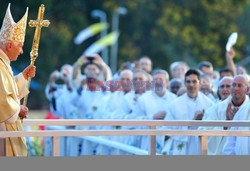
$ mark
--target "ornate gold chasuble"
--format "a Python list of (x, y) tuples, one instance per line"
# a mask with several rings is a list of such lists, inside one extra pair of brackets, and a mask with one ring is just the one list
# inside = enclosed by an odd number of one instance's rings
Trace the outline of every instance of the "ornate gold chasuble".
[[(19, 113), (20, 109), (20, 99), (24, 96), (23, 92), (20, 92), (22, 86), (21, 86), (19, 81), (15, 78), (14, 77), (9, 63), (8, 58), (2, 50), (0, 48), (0, 124), (1, 130), (12, 131), (16, 131), (23, 130), (23, 127), (20, 119), (18, 115), (16, 122), (12, 124), (5, 123), (7, 122), (5, 121), (9, 119), (15, 114)], [(14, 137), (10, 138), (6, 138), (6, 156), (27, 156), (28, 153), (27, 150), (25, 138), (17, 137)]]

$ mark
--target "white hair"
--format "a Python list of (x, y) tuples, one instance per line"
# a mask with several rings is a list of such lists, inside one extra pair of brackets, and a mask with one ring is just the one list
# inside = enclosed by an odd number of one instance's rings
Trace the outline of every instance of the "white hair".
[(153, 76), (160, 74), (166, 75), (165, 76), (167, 81), (168, 79), (169, 81), (169, 75), (167, 71), (160, 69), (158, 69), (153, 72)]
[(178, 66), (184, 66), (188, 69), (189, 68), (186, 62), (180, 61), (175, 61), (177, 62), (173, 62), (170, 66), (170, 71), (173, 72), (174, 68)]
[(128, 74), (132, 76), (133, 78), (133, 72), (131, 70), (127, 69), (126, 69), (122, 71), (121, 70), (120, 77), (125, 74)]
[(233, 81), (233, 77), (225, 76), (219, 81), (219, 85), (221, 85), (224, 80), (230, 80), (232, 82)]

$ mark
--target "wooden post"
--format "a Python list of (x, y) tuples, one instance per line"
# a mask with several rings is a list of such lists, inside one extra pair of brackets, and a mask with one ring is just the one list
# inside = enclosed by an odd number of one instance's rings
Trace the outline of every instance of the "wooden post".
[(52, 137), (53, 147), (53, 156), (60, 156), (60, 137), (58, 136), (54, 136)]
[(6, 148), (5, 143), (6, 145), (6, 139), (4, 138), (0, 138), (0, 156), (6, 156)]
[[(156, 136), (150, 136), (150, 155), (153, 156), (156, 154)], [(156, 128), (156, 126), (150, 126), (151, 129), (155, 130)]]
[(207, 155), (208, 153), (208, 136), (201, 136), (201, 149), (202, 155)]

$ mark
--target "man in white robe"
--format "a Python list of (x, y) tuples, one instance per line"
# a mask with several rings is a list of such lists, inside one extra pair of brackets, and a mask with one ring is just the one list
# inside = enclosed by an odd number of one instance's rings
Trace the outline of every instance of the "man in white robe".
[[(80, 88), (75, 91), (74, 92), (71, 103), (77, 107), (77, 111), (78, 119), (100, 119), (97, 113), (96, 112), (98, 109), (99, 105), (102, 100), (109, 92), (104, 91), (103, 87), (98, 86), (98, 78), (101, 69), (99, 65), (92, 60), (90, 58), (89, 62), (88, 62), (84, 64), (85, 69), (84, 70), (87, 77), (87, 80), (82, 80), (82, 84)], [(89, 147), (90, 148), (86, 148), (86, 145), (87, 141), (80, 139), (76, 137), (69, 137), (68, 139), (67, 146), (69, 150), (69, 152), (68, 152), (70, 156), (76, 156), (88, 154), (94, 154), (94, 150), (96, 145), (92, 143)], [(84, 129), (95, 129), (95, 127), (93, 126), (78, 126), (75, 128), (80, 130)], [(87, 86), (83, 86), (87, 84)]]
[[(58, 115), (60, 112), (58, 114), (58, 110), (61, 109), (57, 107), (57, 101), (65, 92), (72, 91), (72, 87), (70, 84), (70, 79), (72, 72), (73, 69), (71, 65), (67, 64), (64, 64), (61, 68), (60, 72), (57, 70), (53, 71), (50, 75), (50, 77), (45, 89), (45, 94), (48, 101), (49, 99), (50, 111), (57, 117), (58, 117), (62, 118), (63, 117)], [(61, 84), (58, 84), (55, 82), (59, 80), (63, 81), (62, 82)]]
[[(145, 92), (147, 88), (146, 85), (148, 80), (147, 75), (147, 73), (143, 70), (135, 70), (133, 74), (133, 84), (134, 90), (126, 94), (122, 100), (117, 111), (114, 111), (117, 113), (113, 116), (116, 116), (116, 119), (135, 119), (135, 115), (133, 114), (133, 110), (134, 112), (136, 105), (137, 107), (139, 97), (143, 95)], [(139, 148), (140, 146), (140, 141), (137, 140), (141, 138), (138, 136), (122, 136), (124, 137), (120, 137), (120, 142), (125, 143), (125, 144), (134, 146)], [(134, 129), (137, 127), (133, 126), (122, 126), (121, 130), (122, 129)]]
[(147, 73), (143, 70), (135, 70), (133, 74), (133, 84), (134, 90), (126, 94), (121, 102), (121, 103), (119, 106), (119, 111), (116, 111), (122, 114), (118, 117), (121, 119), (133, 119), (135, 115), (131, 115), (135, 109), (136, 106), (138, 102), (139, 97), (143, 95), (146, 91), (147, 89), (146, 85), (148, 80), (147, 75)]
[[(166, 116), (165, 120), (201, 120), (205, 110), (212, 106), (213, 102), (203, 94), (204, 93), (199, 92), (200, 86), (200, 75), (198, 71), (193, 69), (191, 69), (186, 72), (185, 77), (185, 85), (187, 89), (187, 93), (179, 97), (171, 104)], [(200, 144), (198, 136), (170, 136), (166, 143), (162, 152), (163, 154), (172, 155), (200, 155)], [(197, 129), (197, 127), (179, 126), (169, 127), (166, 129), (179, 130), (192, 130)]]
[[(231, 92), (231, 96), (230, 96), (226, 99), (214, 105), (208, 109), (206, 111), (204, 115), (203, 120), (232, 120), (235, 113), (243, 106), (248, 103), (249, 103), (249, 98), (246, 94), (249, 88), (248, 83), (248, 78), (242, 75), (238, 75), (236, 76), (235, 76), (232, 83)], [(208, 154), (211, 155), (221, 155), (224, 145), (226, 138), (227, 137), (218, 136), (208, 137)], [(227, 128), (219, 127), (201, 127), (198, 129), (205, 130), (222, 130)]]
[[(225, 143), (222, 154), (225, 155), (250, 155), (250, 137), (237, 136), (228, 136)], [(249, 121), (250, 119), (250, 103), (248, 103), (243, 106), (239, 110), (235, 115), (233, 121)], [(235, 131), (250, 131), (250, 128), (248, 127), (233, 127), (229, 129)]]
[[(64, 64), (61, 68), (60, 72), (56, 71), (52, 72), (50, 76), (49, 82), (46, 87), (45, 93), (47, 98), (50, 102), (50, 110), (54, 115), (55, 116), (61, 119), (75, 119), (77, 118), (76, 113), (76, 108), (72, 103), (71, 105), (71, 101), (73, 94), (73, 89), (70, 84), (70, 76), (72, 73), (72, 66), (68, 64)], [(45, 142), (44, 155), (47, 156), (51, 156), (52, 154), (52, 141), (51, 137), (47, 137), (45, 138)], [(61, 137), (60, 150), (60, 155), (62, 156), (66, 156), (67, 154), (67, 148), (66, 144), (67, 140), (68, 137)], [(61, 127), (55, 126), (54, 129), (72, 129), (75, 127), (59, 126)], [(61, 80), (63, 84), (55, 84), (56, 80)], [(52, 128), (53, 129), (51, 125), (50, 128)]]
[[(138, 99), (138, 103), (135, 107), (135, 109), (133, 113), (134, 115), (134, 119), (142, 120), (162, 120), (164, 119), (168, 109), (170, 103), (178, 97), (174, 94), (168, 91), (167, 88), (169, 81), (169, 75), (166, 71), (162, 70), (156, 70), (158, 71), (154, 72), (153, 79), (153, 84), (154, 86), (153, 91), (149, 91), (145, 93)], [(142, 136), (141, 143), (140, 141), (141, 145), (140, 147), (145, 150), (149, 150), (149, 136)], [(163, 144), (163, 141), (157, 141), (157, 151), (160, 152), (162, 148)], [(156, 137), (160, 140), (165, 137), (159, 136)]]
[[(106, 84), (110, 89), (115, 88), (114, 92), (106, 96), (102, 99), (102, 102), (98, 108), (96, 113), (99, 118), (102, 119), (122, 119), (120, 118), (121, 116), (119, 110), (121, 102), (124, 100), (125, 95), (132, 91), (133, 85), (132, 87), (133, 72), (130, 70), (124, 69), (120, 74), (119, 78), (120, 79), (115, 82), (107, 82)], [(107, 138), (107, 139), (120, 142), (121, 138), (121, 136), (103, 136), (103, 138)], [(118, 126), (100, 126), (99, 129), (119, 129), (122, 127)], [(107, 148), (109, 149), (105, 152), (108, 152), (108, 154), (116, 154), (117, 151), (112, 148)], [(102, 154), (103, 149), (102, 146), (98, 146), (97, 150), (97, 154)], [(113, 86), (115, 87), (110, 87)]]
[(119, 81), (117, 81), (116, 86), (118, 86), (120, 87), (113, 92), (113, 93), (108, 96), (106, 103), (103, 104), (103, 106), (105, 105), (104, 109), (102, 109), (102, 118), (107, 119), (120, 119), (120, 114), (116, 111), (119, 110), (120, 104), (125, 96), (126, 94), (130, 93), (133, 87), (132, 82), (133, 76), (133, 72), (130, 70), (126, 70), (128, 69), (121, 71)]

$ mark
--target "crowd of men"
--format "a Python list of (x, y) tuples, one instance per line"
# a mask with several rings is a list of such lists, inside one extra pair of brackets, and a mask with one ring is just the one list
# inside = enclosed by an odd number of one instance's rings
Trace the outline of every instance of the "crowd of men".
[[(236, 53), (232, 48), (225, 56), (227, 63), (225, 67), (218, 72), (213, 69), (213, 65), (207, 61), (202, 61), (194, 68), (190, 68), (187, 63), (180, 61), (176, 61), (170, 65), (170, 76), (166, 69), (154, 69), (150, 58), (146, 56), (141, 57), (138, 61), (123, 63), (118, 72), (112, 75), (110, 68), (102, 59), (99, 55), (82, 56), (72, 65), (66, 64), (62, 66), (60, 71), (55, 71), (51, 73), (45, 92), (47, 97), (50, 102), (50, 111), (56, 116), (63, 119), (116, 119), (157, 120), (245, 120), (249, 120), (249, 75), (244, 67), (235, 65), (233, 60)], [(200, 147), (200, 138), (197, 136), (180, 136), (160, 137), (157, 137), (157, 152), (161, 154), (174, 155), (197, 155), (201, 154)], [(209, 137), (208, 142), (208, 154), (214, 155), (233, 154), (239, 155), (244, 154), (250, 154), (250, 148), (247, 137)], [(133, 146), (145, 150), (149, 150), (149, 141), (147, 136), (128, 136), (118, 137), (112, 136), (107, 139)], [(68, 137), (65, 141), (66, 147), (65, 156), (77, 156), (85, 154), (84, 144), (84, 140), (74, 137)], [(198, 127), (176, 126), (174, 127), (163, 127), (160, 129), (189, 130), (223, 130), (227, 129), (248, 130), (250, 128)], [(144, 127), (134, 126), (111, 127), (89, 126), (79, 126), (75, 127), (67, 127), (67, 129), (145, 129)], [(98, 145), (93, 143), (93, 154), (99, 154), (99, 150)], [(109, 154), (113, 154), (112, 149)]]

